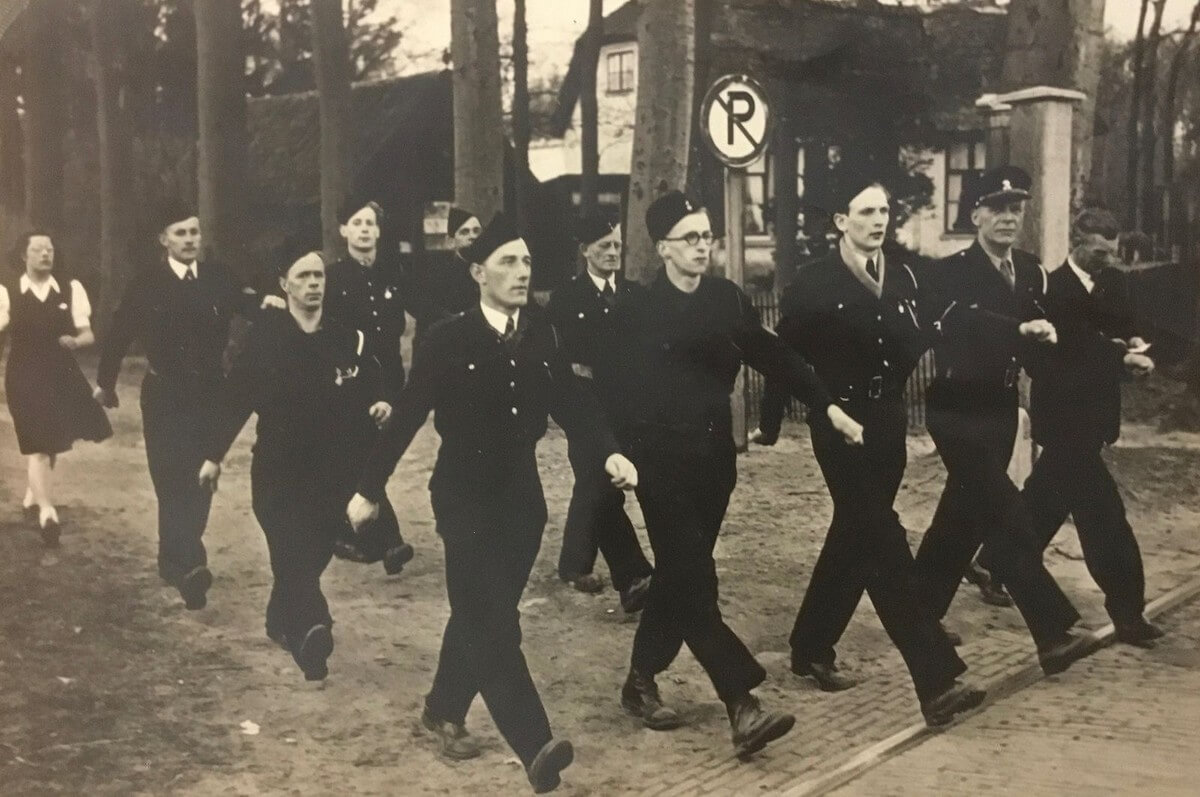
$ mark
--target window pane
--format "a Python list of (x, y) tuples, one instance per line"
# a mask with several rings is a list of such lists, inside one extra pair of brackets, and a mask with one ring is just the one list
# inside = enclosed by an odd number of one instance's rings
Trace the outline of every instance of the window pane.
[(947, 204), (951, 201), (957, 202), (961, 197), (963, 178), (961, 174), (951, 174), (947, 176), (946, 196)]
[(956, 142), (952, 144), (948, 153), (948, 165), (949, 169), (962, 170), (969, 168), (968, 157), (968, 144), (965, 142)]
[(986, 152), (987, 148), (985, 143), (981, 141), (975, 144), (975, 157), (973, 165), (973, 168), (982, 170), (987, 168), (986, 157)]

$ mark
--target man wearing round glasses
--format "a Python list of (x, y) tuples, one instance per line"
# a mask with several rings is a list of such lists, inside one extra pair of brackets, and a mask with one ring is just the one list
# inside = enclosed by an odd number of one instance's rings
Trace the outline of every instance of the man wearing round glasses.
[(664, 267), (648, 290), (621, 310), (624, 334), (613, 341), (598, 377), (613, 391), (612, 420), (640, 474), (637, 493), (655, 556), (655, 570), (633, 646), (630, 671), (621, 695), (624, 708), (654, 730), (682, 725), (680, 716), (662, 703), (654, 678), (668, 668), (685, 642), (703, 667), (728, 711), (736, 754), (746, 757), (787, 733), (795, 721), (791, 714), (765, 711), (751, 691), (765, 680), (765, 671), (721, 616), (713, 551), (736, 478), (736, 455), (731, 428), (730, 392), (743, 363), (778, 379), (815, 413), (827, 413), (830, 423), (848, 442), (861, 443), (861, 427), (832, 402), (820, 381), (802, 358), (762, 326), (757, 312), (739, 287), (724, 278), (707, 276), (712, 236), (708, 214), (676, 190), (657, 199), (646, 212), (646, 223)]

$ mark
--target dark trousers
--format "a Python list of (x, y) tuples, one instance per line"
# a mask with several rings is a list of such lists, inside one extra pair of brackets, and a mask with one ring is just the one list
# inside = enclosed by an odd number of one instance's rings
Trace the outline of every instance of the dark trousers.
[[(1074, 518), (1087, 568), (1105, 595), (1105, 608), (1115, 623), (1134, 623), (1142, 618), (1145, 601), (1145, 578), (1139, 546), (1129, 523), (1119, 489), (1102, 458), (1100, 443), (1051, 443), (1044, 448), (1024, 486), (1023, 495), (1032, 519), (1034, 539), (1040, 552), (1045, 550), (1069, 515)], [(979, 561), (989, 570), (992, 566), (992, 553), (986, 545)]]
[(528, 462), (512, 462), (507, 465), (515, 470), (503, 485), (493, 473), (485, 486), (434, 492), (433, 502), (437, 528), (445, 549), (446, 585), (451, 611), (445, 630), (433, 685), (426, 699), (427, 710), (437, 719), (462, 725), (475, 695), (481, 695), (500, 733), (527, 767), (551, 737), (549, 722), (522, 651), (519, 603), (540, 546), (547, 513), (531, 451)]
[(765, 672), (735, 633), (724, 622), (718, 604), (718, 583), (713, 552), (736, 478), (735, 452), (727, 429), (706, 435), (651, 434), (636, 440), (631, 452), (640, 477), (637, 490), (655, 560), (654, 575), (633, 644), (631, 667), (651, 677), (667, 669), (685, 643), (709, 676), (719, 697), (727, 702), (748, 692), (765, 680)]
[(998, 578), (1006, 584), (1038, 648), (1054, 644), (1080, 617), (1043, 564), (1041, 550), (1032, 534), (1032, 522), (1024, 500), (1006, 472), (1013, 450), (1018, 422), (1015, 395), (1011, 404), (989, 407), (946, 405), (930, 401), (926, 423), (949, 475), (930, 527), (926, 533), (916, 557), (918, 575), (930, 609), (940, 618), (945, 616), (964, 571), (981, 544), (987, 543)]
[(309, 629), (318, 624), (333, 625), (326, 599), (321, 590), (320, 579), (332, 556), (333, 541), (345, 523), (344, 510), (348, 497), (343, 492), (330, 492), (329, 485), (298, 478), (291, 463), (273, 463), (256, 454), (251, 469), (253, 510), (267, 541), (273, 580), (272, 588), (266, 611), (267, 634), (285, 636), (294, 655), (298, 654), (300, 645)]
[(834, 663), (834, 646), (844, 633), (865, 589), (885, 629), (907, 664), (919, 699), (926, 700), (947, 688), (966, 668), (934, 616), (925, 605), (917, 583), (914, 562), (905, 531), (893, 506), (906, 465), (907, 414), (902, 400), (887, 398), (876, 401), (866, 400), (842, 407), (864, 426), (864, 446), (849, 446), (828, 423), (816, 418), (811, 425), (812, 446), (834, 504), (833, 518), (790, 637), (794, 662)]
[(611, 575), (613, 586), (618, 591), (628, 589), (635, 580), (651, 575), (653, 569), (645, 557), (633, 526), (624, 509), (625, 493), (612, 485), (604, 467), (604, 454), (593, 445), (577, 441), (568, 441), (568, 456), (574, 475), (574, 486), (563, 533), (558, 568), (559, 577), (563, 578), (592, 573), (598, 551), (603, 554)]
[(205, 396), (149, 373), (143, 381), (141, 396), (143, 427), (148, 467), (158, 502), (158, 568), (160, 577), (169, 584), (177, 585), (180, 579), (194, 568), (208, 564), (202, 539), (211, 506), (212, 493), (199, 485), (198, 475), (205, 458), (202, 452), (202, 439), (209, 410)]

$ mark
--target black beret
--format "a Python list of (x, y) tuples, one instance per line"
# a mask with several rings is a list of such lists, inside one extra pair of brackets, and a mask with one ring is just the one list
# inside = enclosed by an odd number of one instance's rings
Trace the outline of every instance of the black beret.
[(160, 233), (169, 226), (197, 216), (195, 209), (188, 203), (178, 198), (171, 198), (161, 204), (156, 211), (157, 229)]
[(693, 202), (683, 193), (677, 190), (673, 190), (656, 199), (647, 209), (645, 217), (646, 225), (650, 236), (653, 241), (658, 241), (667, 237), (673, 227), (685, 216), (698, 212), (703, 209), (699, 204)]
[(377, 223), (382, 224), (384, 215), (382, 207), (378, 203), (363, 195), (353, 195), (346, 198), (339, 206), (337, 212), (337, 222), (343, 225), (348, 223), (351, 217), (364, 208), (370, 207), (375, 211)]
[(475, 218), (475, 214), (467, 210), (457, 207), (450, 207), (448, 214), (448, 223), (447, 230), (448, 234), (452, 236), (468, 221), (472, 218)]
[(580, 245), (585, 246), (589, 245), (608, 235), (620, 225), (615, 213), (603, 211), (597, 211), (581, 216), (576, 223), (576, 238)]
[(282, 278), (286, 278), (291, 269), (300, 262), (313, 257), (317, 258), (324, 266), (325, 262), (324, 257), (320, 251), (316, 250), (311, 250), (294, 257), (287, 257), (280, 260), (276, 275)]
[(865, 171), (854, 169), (844, 169), (835, 174), (829, 194), (830, 205), (827, 210), (831, 214), (837, 213), (844, 214), (848, 212), (850, 203), (860, 194), (868, 188), (874, 185), (883, 186), (883, 181)]
[(466, 262), (481, 264), (497, 249), (507, 243), (521, 238), (517, 230), (514, 220), (503, 212), (498, 212), (474, 242), (460, 251), (460, 255)]
[(972, 205), (976, 207), (1018, 199), (1031, 199), (1032, 179), (1028, 173), (1019, 167), (1006, 165), (997, 167), (983, 174), (978, 183), (976, 196)]

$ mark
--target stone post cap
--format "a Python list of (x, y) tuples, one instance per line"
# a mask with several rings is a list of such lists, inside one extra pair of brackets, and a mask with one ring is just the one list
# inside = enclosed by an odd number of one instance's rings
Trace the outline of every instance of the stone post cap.
[(987, 93), (980, 96), (974, 103), (975, 107), (985, 112), (1000, 113), (1011, 111), (1011, 106), (999, 100), (1000, 95), (993, 93)]
[(984, 97), (992, 96), (994, 103), (1013, 105), (1037, 102), (1063, 102), (1070, 103), (1081, 102), (1086, 99), (1086, 94), (1077, 90), (1048, 86), (1036, 86), (998, 95), (984, 95)]

